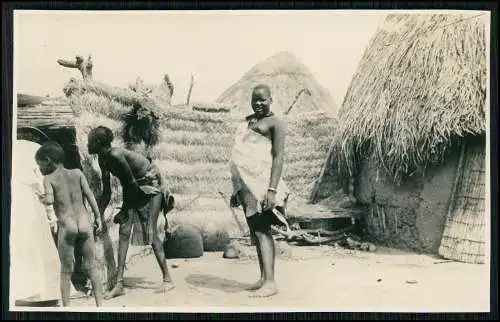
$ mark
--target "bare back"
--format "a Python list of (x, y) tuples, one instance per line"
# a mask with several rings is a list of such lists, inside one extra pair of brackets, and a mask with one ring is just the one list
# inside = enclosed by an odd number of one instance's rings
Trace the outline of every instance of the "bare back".
[(122, 152), (130, 167), (135, 178), (137, 179), (143, 176), (147, 173), (148, 170), (150, 165), (150, 161), (143, 155), (139, 153), (129, 150), (125, 149), (121, 149), (121, 153)]
[(139, 153), (127, 149), (119, 148), (113, 148), (111, 152), (108, 156), (99, 158), (100, 168), (105, 171), (108, 171), (120, 179), (121, 183), (126, 186), (126, 183), (130, 181), (127, 177), (127, 171), (123, 167), (122, 160), (127, 163), (133, 177), (136, 179), (140, 178), (146, 174), (150, 166), (150, 161), (146, 157)]
[(59, 221), (64, 221), (68, 219), (73, 219), (79, 221), (81, 215), (88, 217), (87, 210), (84, 204), (84, 196), (82, 186), (82, 177), (83, 175), (79, 169), (74, 169), (70, 170), (62, 168), (57, 170), (45, 177), (44, 184), (46, 193), (47, 192), (53, 191), (54, 202), (53, 204), (55, 213)]

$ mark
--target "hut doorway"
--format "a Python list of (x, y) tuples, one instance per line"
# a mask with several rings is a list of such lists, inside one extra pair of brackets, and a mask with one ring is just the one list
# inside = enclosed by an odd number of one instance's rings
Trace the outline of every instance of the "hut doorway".
[(64, 167), (68, 169), (73, 169), (77, 168), (83, 171), (80, 158), (80, 153), (76, 143), (76, 129), (72, 127), (56, 129), (47, 129), (35, 127), (26, 126), (17, 128), (17, 139), (29, 141), (42, 145), (45, 141), (52, 140), (57, 141), (62, 147), (65, 153)]
[(466, 140), (462, 144), (455, 180), (440, 247), (438, 252), (442, 257), (463, 262), (481, 264), (485, 263), (485, 247), (486, 227), (485, 220), (486, 216), (485, 189), (485, 173), (486, 159), (485, 136)]

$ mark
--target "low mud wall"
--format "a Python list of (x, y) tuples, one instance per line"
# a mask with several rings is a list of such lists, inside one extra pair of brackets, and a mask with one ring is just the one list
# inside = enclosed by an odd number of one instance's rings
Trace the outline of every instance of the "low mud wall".
[(458, 157), (458, 152), (452, 152), (443, 164), (429, 168), (425, 172), (414, 174), (399, 186), (394, 184), (385, 174), (381, 167), (371, 158), (364, 159), (355, 182), (355, 195), (359, 202), (370, 206), (363, 220), (364, 234), (367, 239), (386, 246), (426, 253), (437, 253), (443, 232), (447, 209), (451, 195)]

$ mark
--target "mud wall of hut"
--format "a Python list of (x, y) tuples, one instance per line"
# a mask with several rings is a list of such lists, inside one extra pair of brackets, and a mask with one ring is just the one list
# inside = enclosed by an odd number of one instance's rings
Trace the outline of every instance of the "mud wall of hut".
[(427, 253), (437, 253), (441, 240), (449, 204), (452, 193), (454, 179), (459, 155), (458, 151), (452, 151), (444, 163), (428, 168), (423, 172), (414, 174), (398, 186), (392, 183), (378, 164), (371, 158), (365, 159), (355, 180), (355, 194), (359, 202), (369, 206), (364, 220), (365, 237), (375, 242), (391, 247)]

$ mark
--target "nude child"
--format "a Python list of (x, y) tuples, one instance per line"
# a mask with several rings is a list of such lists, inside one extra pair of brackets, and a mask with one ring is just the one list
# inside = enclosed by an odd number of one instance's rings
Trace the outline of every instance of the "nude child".
[[(102, 286), (97, 269), (94, 263), (94, 231), (98, 235), (102, 225), (96, 200), (82, 171), (78, 169), (65, 169), (63, 165), (64, 157), (64, 150), (57, 142), (49, 141), (41, 146), (35, 156), (36, 161), (44, 178), (43, 182), (44, 194), (39, 196), (41, 202), (47, 205), (52, 205), (57, 218), (58, 232), (58, 249), (61, 266), (61, 276), (60, 283), (62, 302), (63, 306), (69, 306), (70, 302), (71, 276), (74, 270), (73, 261), (75, 245), (81, 245), (83, 257), (83, 268), (89, 274), (94, 292), (96, 306), (101, 306), (102, 300)], [(84, 204), (84, 198), (90, 205), (94, 215), (94, 223)]]

